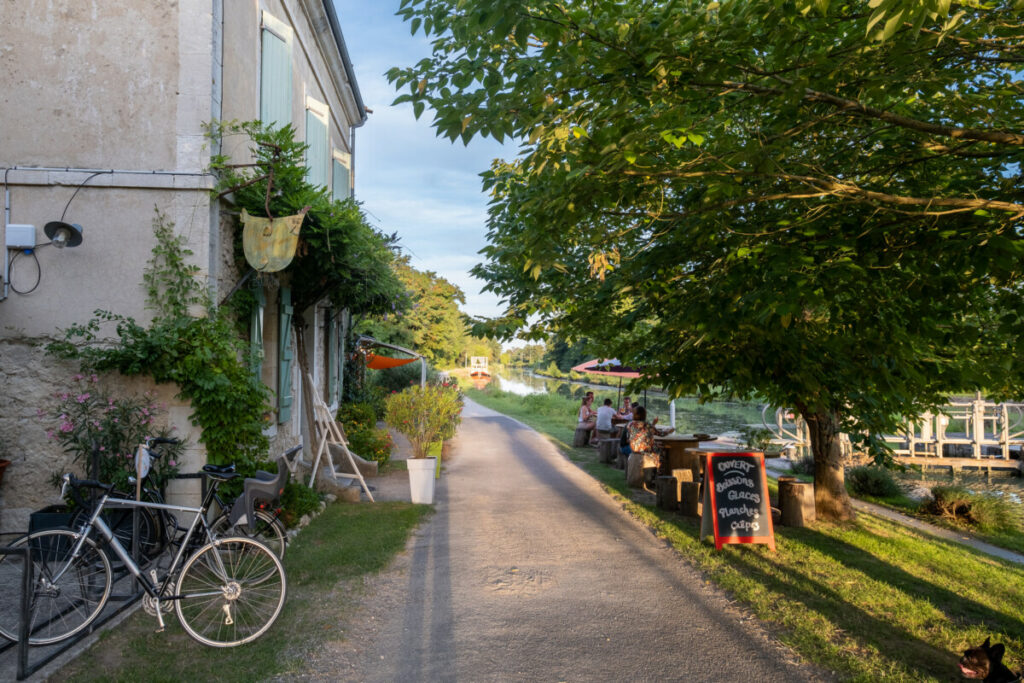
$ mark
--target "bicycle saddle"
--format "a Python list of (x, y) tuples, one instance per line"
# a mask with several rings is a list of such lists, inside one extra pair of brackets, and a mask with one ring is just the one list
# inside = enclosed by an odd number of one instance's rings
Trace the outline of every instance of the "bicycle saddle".
[(226, 465), (217, 465), (207, 464), (202, 467), (203, 473), (210, 477), (223, 481), (227, 481), (240, 476), (235, 470), (234, 464)]

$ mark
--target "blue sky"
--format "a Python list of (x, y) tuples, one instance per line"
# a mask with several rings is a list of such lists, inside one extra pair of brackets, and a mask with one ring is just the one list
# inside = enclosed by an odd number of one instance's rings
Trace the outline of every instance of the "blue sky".
[(409, 104), (390, 106), (397, 94), (383, 74), (392, 66), (409, 66), (430, 53), (429, 43), (421, 34), (410, 35), (408, 25), (395, 15), (400, 0), (334, 0), (364, 103), (373, 112), (365, 125), (356, 131), (355, 166), (355, 193), (372, 223), (386, 233), (397, 232), (416, 269), (433, 271), (462, 288), (466, 295), (465, 313), (492, 316), (501, 312), (497, 297), (479, 292), (483, 284), (469, 275), (468, 270), (483, 259), (477, 252), (485, 245), (487, 196), (481, 190), (479, 174), (488, 168), (493, 157), (512, 158), (515, 146), (502, 146), (490, 139), (475, 139), (467, 146), (436, 137), (430, 122), (433, 116), (428, 109), (417, 122)]

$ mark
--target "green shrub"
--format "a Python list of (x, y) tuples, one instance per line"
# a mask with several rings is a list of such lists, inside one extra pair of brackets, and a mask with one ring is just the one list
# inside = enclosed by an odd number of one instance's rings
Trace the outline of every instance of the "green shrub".
[(365, 426), (374, 427), (378, 419), (377, 408), (370, 402), (343, 403), (339, 408), (337, 413), (336, 418), (345, 427), (346, 433), (353, 431)]
[(457, 386), (447, 385), (429, 385), (425, 387), (411, 386), (402, 391), (391, 394), (386, 401), (386, 420), (388, 424), (406, 436), (412, 445), (414, 458), (426, 458), (431, 445), (454, 434), (455, 429), (461, 420), (462, 398)]
[(375, 461), (382, 467), (389, 462), (393, 445), (392, 438), (386, 429), (370, 428), (363, 428), (353, 431), (346, 430), (350, 449), (354, 453), (365, 459)]
[(813, 455), (804, 455), (790, 463), (790, 469), (795, 473), (805, 475), (814, 475), (814, 460)]
[(313, 512), (318, 509), (320, 502), (319, 494), (307, 486), (294, 482), (289, 482), (285, 487), (281, 500), (282, 510), (281, 517), (285, 524), (290, 527), (298, 523), (302, 516)]
[(937, 486), (932, 488), (933, 500), (924, 504), (922, 510), (927, 513), (936, 515), (987, 532), (1024, 531), (1020, 517), (1020, 513), (1012, 502), (995, 495), (973, 493), (960, 486)]
[(881, 498), (892, 497), (900, 495), (902, 491), (889, 470), (878, 466), (869, 465), (855, 467), (848, 470), (846, 474), (846, 483), (849, 490), (856, 495), (864, 495)]
[(745, 446), (752, 450), (764, 452), (771, 443), (773, 432), (766, 428), (762, 428), (743, 426), (739, 430), (744, 440)]

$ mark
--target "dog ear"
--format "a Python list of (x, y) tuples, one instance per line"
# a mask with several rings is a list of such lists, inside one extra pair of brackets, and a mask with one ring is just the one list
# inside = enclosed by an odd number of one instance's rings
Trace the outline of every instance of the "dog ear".
[(987, 637), (983, 644), (980, 646), (985, 649), (988, 650), (990, 646), (990, 637)]
[(992, 662), (996, 664), (1000, 664), (1005, 652), (1005, 646), (1000, 643), (992, 647), (989, 652), (989, 657)]

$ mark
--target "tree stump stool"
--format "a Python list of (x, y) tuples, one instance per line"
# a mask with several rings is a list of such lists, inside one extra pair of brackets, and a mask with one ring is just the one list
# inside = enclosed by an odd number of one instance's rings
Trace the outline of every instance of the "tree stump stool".
[(614, 466), (617, 469), (621, 470), (625, 470), (627, 462), (628, 457), (620, 451), (617, 454)]
[(574, 434), (573, 443), (573, 447), (583, 447), (589, 444), (590, 430), (585, 428), (577, 427)]
[(618, 439), (610, 438), (606, 438), (599, 441), (598, 450), (598, 460), (602, 463), (609, 464), (615, 461), (618, 450)]
[(797, 527), (804, 527), (816, 520), (813, 482), (781, 481), (779, 485), (779, 506), (781, 513), (781, 523), (786, 526)]
[[(782, 475), (777, 477), (777, 488), (780, 493), (784, 482), (789, 482), (798, 481), (797, 477), (793, 476)], [(779, 492), (776, 495), (776, 500), (774, 503), (774, 507), (781, 507), (779, 499)]]
[(676, 481), (676, 500), (679, 501), (681, 497), (681, 484), (685, 482), (693, 482), (693, 475), (691, 470), (687, 468), (683, 469), (673, 469), (670, 474)]
[(699, 517), (701, 514), (701, 486), (700, 482), (686, 481), (678, 483), (679, 489), (679, 510), (684, 516), (693, 517)]
[(674, 476), (663, 476), (656, 477), (656, 504), (659, 509), (668, 510), (678, 510), (678, 484)]

